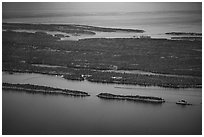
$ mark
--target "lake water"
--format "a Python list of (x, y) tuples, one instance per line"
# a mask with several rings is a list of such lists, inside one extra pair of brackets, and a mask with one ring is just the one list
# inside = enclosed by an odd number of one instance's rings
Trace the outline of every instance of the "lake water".
[[(202, 126), (202, 89), (168, 89), (156, 87), (144, 87), (129, 85), (107, 84), (92, 83), (87, 81), (76, 81), (66, 80), (60, 77), (38, 74), (34, 74), (18, 73), (10, 74), (3, 72), (2, 79), (3, 82), (16, 83), (26, 83), (79, 90), (82, 90), (89, 93), (90, 97), (81, 98), (59, 95), (53, 95), (31, 94), (23, 92), (18, 92), (6, 90), (3, 90), (2, 105), (3, 134), (201, 134)], [(95, 96), (101, 92), (107, 92), (116, 94), (133, 95), (143, 95), (158, 96), (163, 98), (167, 101), (163, 104), (154, 104), (134, 102), (110, 100), (101, 99)], [(184, 99), (193, 104), (192, 106), (179, 106), (174, 103), (181, 99)]]
[[(181, 11), (161, 12), (157, 12), (151, 11), (153, 12), (118, 12), (114, 14), (113, 13), (109, 13), (107, 12), (106, 14), (94, 13), (87, 14), (81, 13), (74, 14), (70, 13), (56, 16), (42, 16), (40, 15), (44, 13), (39, 13), (38, 16), (34, 16), (28, 17), (28, 16), (20, 18), (2, 18), (3, 22), (10, 22), (33, 23), (46, 23), (51, 24), (49, 23), (60, 24), (76, 24), (89, 25), (105, 27), (123, 28), (142, 29), (146, 32), (142, 35), (149, 35), (153, 37), (154, 38), (165, 38), (169, 36), (164, 35), (164, 33), (169, 32), (175, 31), (178, 32), (197, 32), (201, 33), (202, 31), (202, 15), (201, 11)], [(98, 34), (98, 36), (106, 36), (106, 38), (108, 34), (104, 35), (103, 34)], [(112, 35), (110, 36), (114, 37), (116, 36)], [(118, 33), (117, 36), (118, 38)]]

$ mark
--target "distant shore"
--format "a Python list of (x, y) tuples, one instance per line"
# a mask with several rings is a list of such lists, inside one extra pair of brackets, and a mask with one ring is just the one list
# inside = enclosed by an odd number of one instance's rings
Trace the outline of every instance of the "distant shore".
[(188, 32), (168, 32), (164, 34), (171, 35), (180, 35), (193, 36), (202, 36), (202, 33)]
[[(145, 30), (141, 29), (133, 29), (105, 27), (100, 27), (87, 25), (71, 24), (65, 24), (39, 23), (3, 23), (2, 26), (2, 30), (6, 31), (23, 32), (31, 33), (31, 31), (33, 31), (32, 33), (47, 33), (48, 35), (52, 35), (59, 39), (60, 40), (74, 40), (94, 38), (107, 38), (111, 37), (122, 38), (131, 38), (152, 39), (160, 39), (179, 40), (187, 40), (192, 41), (196, 40), (201, 41), (202, 37), (202, 33), (192, 32), (168, 32), (160, 34), (151, 34), (145, 33)], [(109, 35), (109, 33), (113, 33), (113, 36)], [(122, 36), (121, 33), (125, 33)], [(100, 33), (105, 33), (101, 35)], [(124, 35), (126, 32), (126, 36)]]
[(31, 29), (38, 30), (42, 30), (55, 31), (59, 31), (67, 33), (77, 33), (86, 34), (90, 34), (94, 35), (96, 33), (93, 31), (106, 32), (117, 32), (115, 31), (130, 32), (141, 33), (145, 32), (144, 30), (136, 29), (126, 29), (116, 28), (98, 27), (86, 25), (70, 24), (36, 24), (18, 23), (2, 23), (3, 29), (7, 29), (9, 30), (15, 28), (22, 29), (26, 29), (33, 30)]

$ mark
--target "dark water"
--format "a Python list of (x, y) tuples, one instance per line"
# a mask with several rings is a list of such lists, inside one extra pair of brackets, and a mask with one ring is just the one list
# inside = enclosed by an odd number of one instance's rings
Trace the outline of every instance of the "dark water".
[(72, 97), (32, 94), (15, 92), (3, 91), (3, 134), (201, 134), (201, 106), (190, 106), (186, 107), (178, 106), (175, 104), (167, 104), (157, 105), (120, 101), (110, 101), (98, 99), (93, 100), (89, 100), (89, 98), (76, 98)]
[[(126, 86), (129, 87), (133, 87), (136, 89), (127, 89), (113, 88), (120, 85), (108, 84), (97, 84), (86, 82), (79, 82), (63, 80), (59, 78), (51, 76), (47, 76), (36, 74), (18, 74), (10, 75), (3, 72), (3, 82), (20, 83), (41, 83), (41, 85), (46, 85), (46, 83), (55, 87), (61, 83), (66, 87), (74, 88), (74, 86), (78, 89), (83, 88), (92, 95), (90, 97), (80, 98), (58, 95), (52, 95), (32, 94), (28, 93), (3, 90), (2, 104), (2, 118), (3, 122), (2, 126), (3, 134), (201, 134), (202, 126), (202, 120), (201, 89), (171, 90), (159, 88), (142, 88), (135, 86)], [(115, 101), (99, 99), (95, 95), (101, 91), (113, 93), (134, 94), (142, 94), (153, 95), (158, 96), (159, 94), (167, 100), (167, 102), (160, 105), (122, 101)], [(181, 106), (174, 104), (177, 99), (182, 97), (195, 104), (191, 106)], [(15, 82), (17, 77), (19, 82)]]

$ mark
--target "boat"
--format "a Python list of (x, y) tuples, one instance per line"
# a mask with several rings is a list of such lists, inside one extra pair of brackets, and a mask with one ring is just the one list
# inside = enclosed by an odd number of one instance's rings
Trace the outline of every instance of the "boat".
[(183, 100), (178, 100), (180, 101), (176, 102), (176, 104), (181, 105), (193, 105), (187, 102), (188, 101), (181, 99)]

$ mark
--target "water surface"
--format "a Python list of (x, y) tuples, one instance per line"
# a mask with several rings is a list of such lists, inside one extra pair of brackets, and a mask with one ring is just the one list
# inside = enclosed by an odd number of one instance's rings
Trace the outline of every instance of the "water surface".
[[(66, 80), (60, 77), (37, 74), (15, 73), (13, 74), (3, 73), (3, 82), (18, 83), (26, 83), (51, 86), (56, 87), (80, 90), (86, 91), (92, 95), (89, 97), (81, 98), (59, 95), (51, 95), (33, 94), (22, 92), (18, 92), (3, 90), (3, 96), (2, 100), (3, 104), (2, 110), (3, 114), (3, 133), (6, 134), (201, 134), (202, 122), (201, 89), (167, 89), (156, 87), (144, 87), (128, 85), (108, 84), (99, 84), (86, 81), (74, 81)], [(98, 99), (95, 95), (101, 92), (106, 92), (118, 94), (151, 95), (163, 97), (167, 102), (163, 104), (154, 104), (134, 102), (109, 100)], [(175, 104), (175, 102), (182, 98), (185, 99), (194, 104), (191, 106), (180, 106)]]

